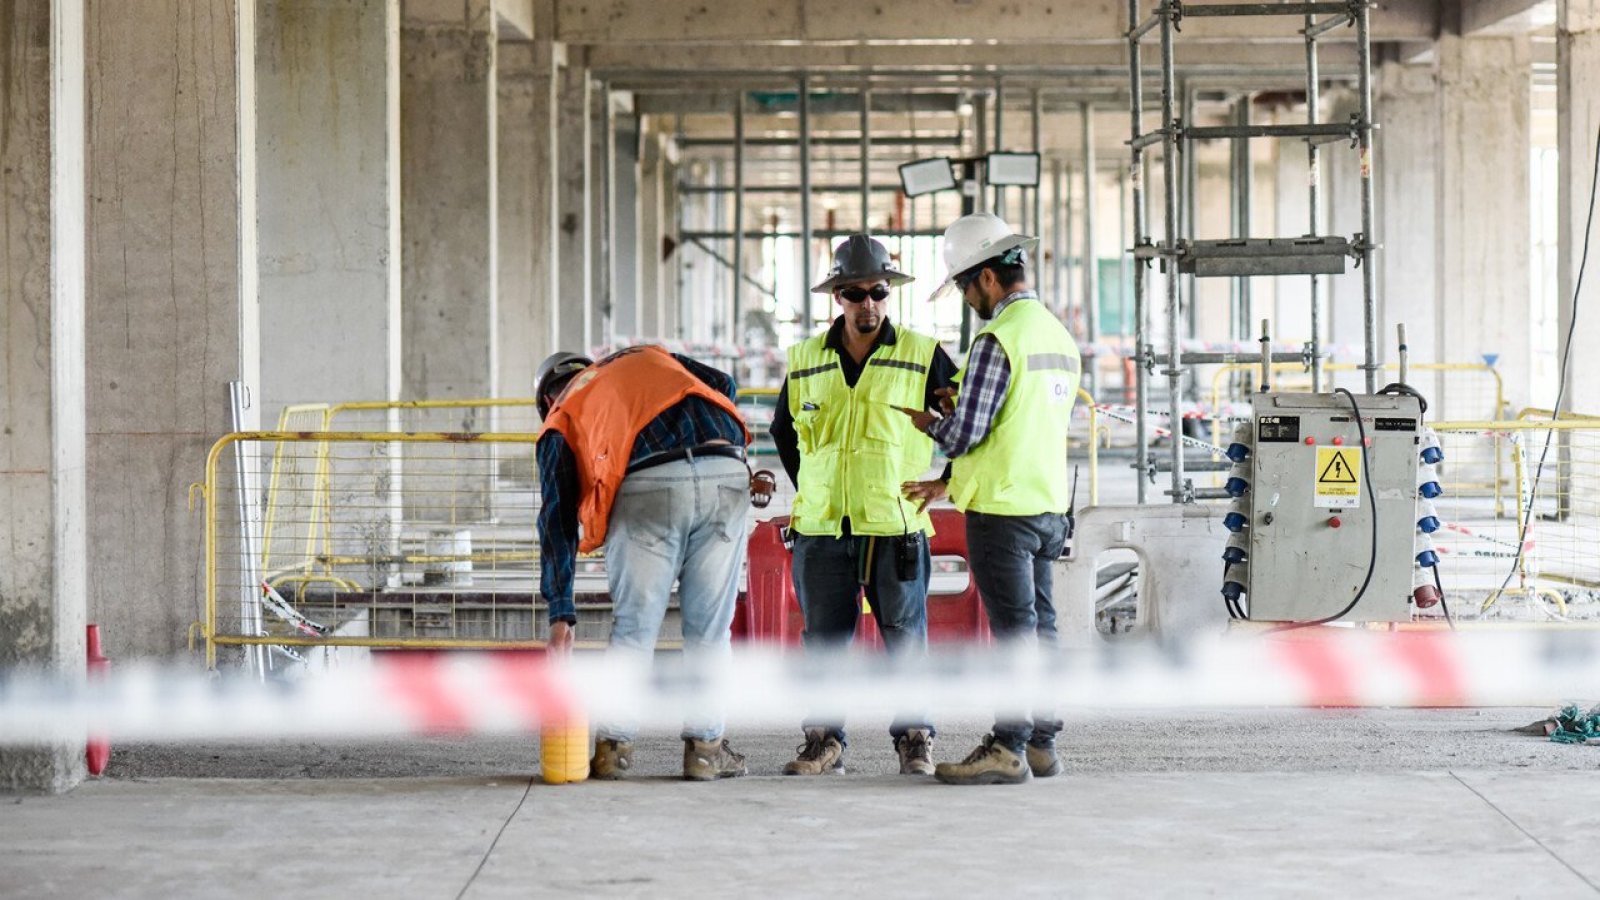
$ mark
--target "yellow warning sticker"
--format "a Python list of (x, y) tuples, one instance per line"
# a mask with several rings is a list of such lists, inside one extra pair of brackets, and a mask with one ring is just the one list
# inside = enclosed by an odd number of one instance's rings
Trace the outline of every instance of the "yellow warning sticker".
[(1317, 447), (1314, 491), (1315, 497), (1314, 506), (1322, 508), (1355, 508), (1360, 506), (1360, 488), (1362, 453), (1359, 448), (1332, 447)]

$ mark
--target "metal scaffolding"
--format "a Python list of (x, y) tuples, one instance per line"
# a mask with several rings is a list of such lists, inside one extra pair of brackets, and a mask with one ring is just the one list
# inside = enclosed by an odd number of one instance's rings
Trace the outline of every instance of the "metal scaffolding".
[[(1140, 18), (1139, 0), (1128, 0), (1131, 134), (1129, 141), (1133, 184), (1135, 327), (1138, 502), (1146, 502), (1146, 482), (1155, 480), (1147, 429), (1149, 379), (1159, 362), (1167, 379), (1172, 432), (1169, 495), (1174, 503), (1192, 502), (1197, 496), (1184, 471), (1181, 404), (1184, 367), (1208, 362), (1213, 354), (1181, 352), (1182, 307), (1179, 275), (1233, 277), (1241, 280), (1235, 316), (1249, 316), (1249, 277), (1305, 274), (1311, 277), (1312, 334), (1302, 354), (1273, 354), (1265, 343), (1260, 354), (1226, 354), (1232, 362), (1261, 362), (1281, 356), (1305, 360), (1312, 370), (1314, 391), (1322, 387), (1318, 275), (1344, 273), (1346, 258), (1357, 258), (1362, 278), (1364, 310), (1364, 371), (1366, 392), (1376, 390), (1375, 253), (1371, 62), (1368, 0), (1286, 3), (1200, 3), (1160, 0), (1148, 17)], [(1184, 17), (1293, 16), (1301, 18), (1306, 46), (1307, 124), (1252, 124), (1245, 110), (1230, 125), (1198, 127), (1193, 123), (1192, 94), (1180, 97), (1176, 82), (1173, 43)], [(1233, 240), (1205, 241), (1180, 237), (1180, 219), (1193, 223), (1193, 198), (1180, 204), (1178, 154), (1194, 141), (1216, 139), (1243, 141), (1257, 138), (1303, 139), (1308, 146), (1311, 229), (1304, 237), (1253, 239), (1244, 231)], [(1353, 238), (1317, 236), (1320, 208), (1317, 145), (1347, 138), (1359, 152), (1362, 228)], [(1350, 24), (1356, 29), (1359, 112), (1344, 123), (1317, 122), (1318, 81), (1317, 38), (1331, 29)], [(1160, 143), (1163, 157), (1164, 236), (1157, 245), (1146, 232), (1143, 173), (1145, 149)], [(1142, 39), (1158, 29), (1160, 42), (1161, 127), (1144, 131)], [(1150, 343), (1146, 279), (1147, 265), (1160, 258), (1165, 274), (1168, 352), (1157, 355)], [(1236, 210), (1241, 227), (1248, 228), (1248, 210)], [(1242, 318), (1241, 326), (1248, 329), (1251, 318)]]

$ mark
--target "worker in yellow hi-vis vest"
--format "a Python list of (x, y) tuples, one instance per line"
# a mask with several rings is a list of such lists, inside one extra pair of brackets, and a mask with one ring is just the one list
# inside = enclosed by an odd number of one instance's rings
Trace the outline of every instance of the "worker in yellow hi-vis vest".
[[(1056, 629), (1052, 590), (1052, 562), (1061, 555), (1067, 534), (1070, 488), (1067, 460), (1067, 431), (1080, 377), (1080, 352), (1069, 332), (1028, 286), (1027, 271), (1038, 239), (1017, 234), (999, 217), (981, 212), (958, 219), (945, 232), (946, 287), (960, 291), (965, 303), (987, 323), (975, 338), (959, 380), (959, 393), (939, 405), (944, 415), (911, 407), (903, 410), (915, 427), (935, 440), (952, 463), (950, 479), (906, 483), (905, 495), (923, 504), (946, 495), (965, 513), (970, 566), (997, 642), (1055, 644)], [(958, 784), (1014, 783), (1060, 773), (1055, 739), (1063, 724), (1050, 710), (998, 714), (993, 733), (961, 763), (939, 763), (934, 774), (941, 781)]]
[[(860, 233), (839, 244), (831, 274), (812, 292), (831, 294), (841, 312), (828, 329), (788, 349), (787, 375), (779, 396), (771, 432), (787, 472), (797, 488), (791, 519), (794, 583), (804, 619), (803, 642), (809, 651), (840, 651), (852, 640), (860, 613), (859, 597), (865, 593), (890, 655), (901, 656), (926, 652), (930, 521), (925, 511), (901, 496), (900, 484), (927, 475), (932, 459), (933, 441), (916, 431), (897, 408), (937, 403), (937, 391), (950, 385), (956, 365), (934, 339), (891, 324), (886, 311), (892, 287), (912, 280), (895, 269), (883, 244)], [(805, 740), (783, 771), (794, 776), (842, 773), (845, 735), (843, 719), (815, 710), (802, 724)], [(934, 729), (924, 712), (904, 710), (890, 727), (903, 774), (931, 774)]]

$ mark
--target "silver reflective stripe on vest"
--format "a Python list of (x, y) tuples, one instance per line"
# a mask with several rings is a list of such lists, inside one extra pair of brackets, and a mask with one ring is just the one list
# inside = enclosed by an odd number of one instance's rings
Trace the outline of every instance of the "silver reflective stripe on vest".
[(877, 359), (875, 358), (868, 361), (868, 365), (905, 369), (921, 374), (926, 374), (927, 367), (918, 363), (906, 361), (890, 359)]
[(835, 365), (830, 363), (789, 373), (789, 379), (804, 378), (833, 371), (836, 367)]
[(1028, 371), (1037, 371), (1056, 370), (1076, 373), (1080, 372), (1080, 362), (1078, 358), (1063, 354), (1047, 354), (1032, 354), (1027, 357), (1026, 363)]

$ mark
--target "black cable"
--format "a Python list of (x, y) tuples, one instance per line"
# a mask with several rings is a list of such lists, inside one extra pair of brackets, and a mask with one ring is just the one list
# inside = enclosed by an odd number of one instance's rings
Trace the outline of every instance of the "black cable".
[[(1224, 598), (1225, 606), (1231, 618), (1237, 620), (1247, 620), (1248, 618), (1243, 612), (1237, 598), (1231, 598), (1224, 594)], [(1228, 573), (1235, 564), (1235, 563), (1225, 563), (1224, 572), (1224, 586), (1226, 589)]]
[[(1378, 391), (1379, 394), (1412, 396), (1417, 399), (1420, 405), (1420, 411), (1425, 418), (1427, 403), (1422, 394), (1407, 384), (1396, 382), (1386, 386)], [(1443, 614), (1451, 630), (1457, 630), (1446, 600), (1444, 594), (1440, 572), (1440, 566), (1437, 562), (1431, 567), (1435, 585), (1438, 591)]]
[(1456, 631), (1456, 626), (1449, 610), (1443, 587), (1438, 564), (1432, 567), (1435, 584), (1439, 592), (1440, 602), (1443, 613), (1449, 626), (1452, 631)]
[[(1331, 623), (1350, 613), (1362, 599), (1369, 587), (1375, 572), (1377, 551), (1379, 543), (1378, 530), (1378, 510), (1371, 475), (1371, 465), (1362, 465), (1363, 477), (1371, 510), (1371, 545), (1367, 569), (1362, 583), (1357, 593), (1345, 607), (1333, 615), (1316, 620), (1285, 624), (1268, 630), (1266, 634), (1281, 632)], [(1358, 404), (1354, 396), (1348, 389), (1335, 387), (1333, 392), (1344, 395), (1352, 407), (1360, 438), (1360, 446), (1366, 449), (1367, 441)]]
[[(1552, 424), (1558, 421), (1566, 391), (1571, 350), (1577, 324), (1581, 293), (1589, 252), (1595, 209), (1597, 184), (1600, 184), (1600, 152), (1595, 155), (1591, 177), (1591, 187), (1579, 268), (1572, 296), (1572, 311), (1558, 369), (1558, 390), (1551, 417)], [(1496, 596), (1503, 594), (1512, 578), (1520, 569), (1546, 460), (1554, 434), (1553, 428), (1548, 431), (1528, 498), (1528, 513), (1524, 518), (1515, 555), (1509, 570)], [(1600, 131), (1596, 131), (1596, 151), (1600, 151)]]

